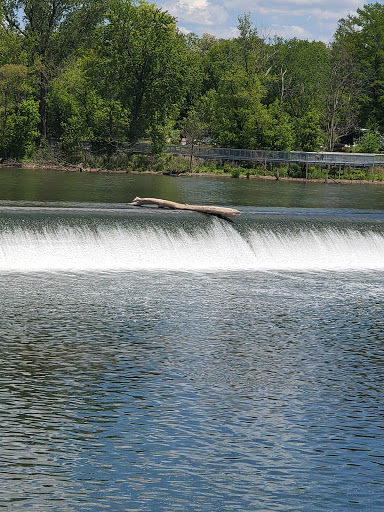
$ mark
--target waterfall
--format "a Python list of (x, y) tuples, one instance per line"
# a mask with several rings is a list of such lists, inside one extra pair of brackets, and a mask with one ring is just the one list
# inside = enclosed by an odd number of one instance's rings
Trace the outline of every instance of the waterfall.
[(31, 225), (8, 227), (0, 231), (0, 271), (115, 271), (156, 270), (179, 271), (231, 271), (294, 270), (298, 271), (323, 270), (384, 270), (384, 234), (373, 230), (360, 231), (354, 228), (303, 226), (294, 230), (278, 230), (276, 226), (259, 228), (252, 227), (246, 231), (238, 231), (234, 225), (216, 220), (191, 232), (182, 227), (178, 227), (122, 224), (109, 226), (102, 224), (95, 229), (88, 226), (46, 225), (38, 229)]

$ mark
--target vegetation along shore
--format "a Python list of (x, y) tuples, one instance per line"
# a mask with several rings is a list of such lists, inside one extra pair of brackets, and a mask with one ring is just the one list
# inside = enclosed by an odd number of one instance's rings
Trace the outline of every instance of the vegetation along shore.
[(344, 184), (348, 183), (357, 184), (367, 184), (384, 185), (384, 169), (374, 169), (374, 171), (366, 169), (345, 169), (342, 175), (338, 175), (337, 169), (322, 169), (310, 168), (308, 177), (303, 176), (304, 170), (300, 167), (275, 165), (268, 168), (262, 167), (247, 168), (236, 165), (222, 165), (211, 161), (207, 167), (205, 162), (194, 161), (191, 169), (187, 167), (185, 159), (172, 159), (172, 165), (163, 167), (158, 161), (159, 156), (142, 159), (141, 165), (134, 165), (115, 167), (92, 167), (82, 162), (78, 164), (43, 162), (24, 161), (20, 162), (12, 160), (0, 163), (0, 168), (11, 167), (28, 169), (55, 170), (63, 172), (99, 173), (118, 174), (135, 174), (168, 175), (172, 177), (234, 178), (243, 179), (251, 179), (333, 183)]
[[(384, 6), (379, 3), (368, 4), (340, 21), (331, 43), (261, 36), (247, 14), (238, 16), (238, 35), (230, 39), (221, 39), (209, 34), (183, 34), (170, 14), (153, 4), (123, 0), (96, 0), (92, 2), (40, 0), (19, 1), (0, 0), (0, 159), (3, 165), (37, 166), (82, 171), (95, 170), (101, 172), (157, 172), (173, 175), (219, 175), (248, 178), (265, 176), (269, 179), (311, 179), (329, 181), (349, 180), (375, 182), (384, 181), (383, 168), (334, 168), (306, 167), (304, 176), (301, 166), (238, 162), (204, 161), (173, 156), (164, 152), (164, 144), (185, 144), (191, 148), (203, 144), (217, 147), (285, 151), (346, 151), (362, 153), (380, 153), (383, 148), (384, 118)], [(128, 150), (143, 139), (151, 142), (152, 155), (138, 155)]]

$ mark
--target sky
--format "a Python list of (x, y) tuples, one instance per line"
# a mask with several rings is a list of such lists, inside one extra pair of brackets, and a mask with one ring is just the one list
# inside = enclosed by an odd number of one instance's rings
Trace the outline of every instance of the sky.
[(267, 38), (277, 35), (287, 39), (294, 38), (321, 41), (327, 43), (331, 41), (339, 20), (355, 12), (357, 8), (362, 7), (366, 4), (376, 2), (374, 0), (304, 0), (160, 0), (155, 3), (166, 10), (177, 19), (177, 23), (180, 30), (185, 33), (194, 32), (200, 36), (204, 33), (209, 33), (218, 37), (227, 38), (236, 37), (237, 33), (238, 16), (250, 12), (250, 17), (260, 36)]

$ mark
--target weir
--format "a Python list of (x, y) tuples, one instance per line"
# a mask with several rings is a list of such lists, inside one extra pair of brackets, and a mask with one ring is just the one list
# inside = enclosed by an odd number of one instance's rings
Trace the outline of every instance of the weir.
[(193, 216), (179, 215), (163, 215), (157, 219), (143, 216), (131, 217), (103, 215), (100, 211), (69, 215), (59, 211), (49, 214), (36, 213), (7, 219), (0, 227), (0, 272), (77, 271), (239, 271), (291, 270), (298, 271), (327, 270), (384, 270), (384, 233), (371, 227), (351, 224), (311, 223), (305, 217), (290, 223), (286, 221), (270, 223), (245, 217), (245, 222), (231, 225), (219, 219), (199, 220)]

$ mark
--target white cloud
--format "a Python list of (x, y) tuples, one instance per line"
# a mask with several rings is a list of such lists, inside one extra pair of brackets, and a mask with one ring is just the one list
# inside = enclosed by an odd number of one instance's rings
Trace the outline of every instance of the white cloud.
[(266, 33), (270, 35), (276, 34), (288, 39), (294, 37), (302, 39), (330, 41), (337, 27), (337, 22), (348, 15), (354, 13), (358, 7), (364, 7), (364, 0), (236, 0), (164, 0), (163, 4), (160, 0), (159, 5), (173, 15), (186, 32), (193, 31), (199, 35), (208, 32), (219, 37), (229, 38), (237, 35), (236, 27), (238, 23), (237, 17), (244, 13), (250, 13), (251, 19), (260, 34)]
[(313, 34), (304, 28), (299, 26), (293, 25), (272, 25), (269, 29), (269, 33), (272, 37), (275, 35), (279, 36), (285, 39), (290, 39), (294, 38), (301, 39), (306, 39), (311, 40), (315, 39)]
[(238, 37), (239, 33), (239, 29), (235, 26), (231, 26), (233, 27), (224, 27), (217, 30), (215, 30), (214, 34), (217, 38), (230, 39), (237, 37)]
[(178, 26), (178, 28), (181, 33), (186, 35), (192, 32), (192, 30), (188, 29), (187, 28), (182, 26)]
[(243, 12), (256, 12), (261, 9), (265, 10), (267, 12), (277, 10), (287, 10), (295, 15), (299, 12), (308, 12), (315, 8), (322, 10), (334, 10), (345, 13), (352, 12), (365, 3), (360, 0), (312, 0), (257, 0), (222, 0), (221, 3), (225, 9)]
[(228, 20), (228, 13), (221, 5), (213, 4), (207, 0), (194, 0), (186, 2), (182, 0), (172, 1), (173, 0), (168, 0), (161, 5), (165, 9), (172, 15), (177, 18), (178, 22), (189, 25), (197, 25), (209, 27), (218, 27), (223, 24)]

